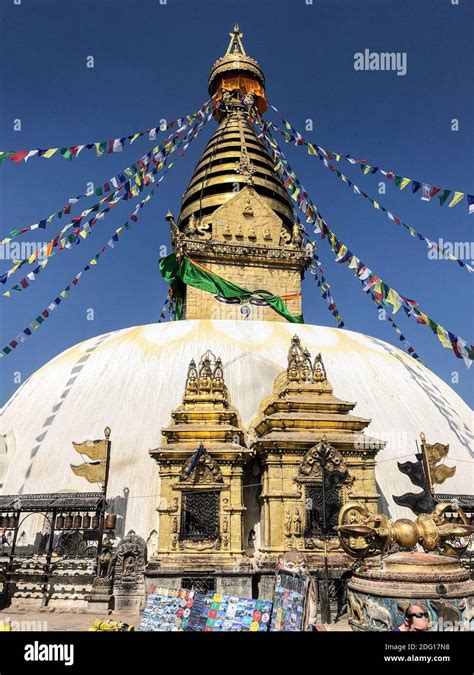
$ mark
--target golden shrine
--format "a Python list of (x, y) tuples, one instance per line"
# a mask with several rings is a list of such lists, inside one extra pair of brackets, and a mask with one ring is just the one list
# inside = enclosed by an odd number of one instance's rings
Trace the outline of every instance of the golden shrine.
[(251, 451), (245, 447), (243, 431), (237, 410), (232, 406), (225, 382), (221, 360), (208, 350), (196, 365), (194, 359), (189, 365), (182, 404), (172, 414), (172, 424), (162, 430), (166, 440), (165, 445), (149, 452), (159, 464), (161, 483), (161, 503), (159, 507), (159, 542), (156, 556), (161, 571), (174, 573), (182, 576), (188, 572), (207, 571), (212, 560), (212, 569), (250, 571), (250, 564), (244, 557), (242, 516), (245, 509), (243, 502), (243, 467), (251, 455)]

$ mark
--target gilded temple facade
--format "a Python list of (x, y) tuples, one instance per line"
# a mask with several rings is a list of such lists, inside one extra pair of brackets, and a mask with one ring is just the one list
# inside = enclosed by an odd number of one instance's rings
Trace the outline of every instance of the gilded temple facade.
[[(289, 347), (287, 368), (276, 377), (272, 394), (263, 400), (257, 417), (246, 431), (241, 425), (239, 412), (231, 404), (221, 360), (209, 351), (189, 364), (182, 404), (172, 412), (172, 423), (163, 429), (164, 444), (149, 452), (160, 467), (161, 499), (159, 508), (159, 542), (156, 554), (149, 564), (148, 573), (156, 583), (179, 586), (185, 579), (208, 579), (219, 592), (270, 595), (275, 567), (280, 555), (293, 549), (305, 555), (311, 571), (316, 572), (325, 565), (341, 571), (350, 565), (350, 560), (341, 548), (337, 534), (337, 516), (343, 504), (349, 500), (357, 500), (376, 513), (378, 496), (375, 479), (375, 455), (385, 443), (363, 434), (370, 420), (350, 414), (356, 403), (338, 400), (328, 379), (321, 354), (313, 358), (295, 335)], [(245, 479), (258, 481), (260, 540), (256, 546), (248, 547), (255, 532), (246, 525), (247, 497)], [(250, 466), (254, 467), (252, 473), (244, 470)]]
[(161, 481), (159, 515), (159, 539), (155, 559), (150, 562), (149, 574), (157, 574), (165, 586), (169, 578), (177, 580), (187, 576), (194, 577), (197, 573), (205, 576), (211, 569), (219, 574), (221, 581), (231, 572), (242, 579), (235, 590), (240, 590), (251, 578), (251, 562), (245, 557), (243, 531), (243, 515), (245, 511), (243, 496), (243, 469), (253, 452), (246, 447), (239, 413), (231, 404), (220, 358), (207, 351), (196, 364), (194, 360), (189, 364), (182, 404), (172, 414), (172, 423), (161, 431), (166, 441), (158, 448), (150, 451), (151, 456), (159, 463)]

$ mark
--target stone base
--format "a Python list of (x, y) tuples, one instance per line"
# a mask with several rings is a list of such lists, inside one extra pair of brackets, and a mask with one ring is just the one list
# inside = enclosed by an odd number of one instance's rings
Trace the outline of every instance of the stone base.
[(107, 601), (103, 600), (97, 601), (88, 601), (87, 606), (83, 611), (88, 614), (110, 615), (112, 613), (112, 609), (110, 609), (110, 597)]
[(114, 611), (118, 612), (135, 614), (143, 609), (146, 603), (146, 597), (144, 592), (133, 595), (119, 595), (118, 593), (114, 593)]
[(88, 603), (86, 611), (89, 613), (110, 613), (112, 601), (112, 580), (109, 578), (94, 577), (91, 592), (87, 599)]
[(161, 586), (172, 589), (177, 589), (183, 587), (183, 579), (187, 582), (199, 579), (210, 580), (214, 582), (216, 592), (226, 594), (252, 598), (254, 594), (252, 580), (254, 576), (250, 565), (246, 565), (243, 570), (239, 570), (237, 566), (232, 569), (218, 568), (214, 567), (210, 570), (208, 564), (207, 569), (202, 566), (194, 566), (190, 569), (182, 568), (161, 568), (157, 562), (150, 562), (145, 573), (146, 593), (150, 593), (153, 586)]
[(474, 629), (474, 582), (470, 578), (469, 570), (461, 565), (457, 558), (436, 554), (416, 552), (402, 552), (393, 554), (382, 560), (372, 560), (370, 565), (356, 572), (348, 584), (348, 602), (350, 617), (349, 621), (354, 631), (387, 631), (403, 623), (405, 610), (409, 604), (419, 603), (425, 607), (430, 617), (430, 630), (445, 631), (468, 631)]

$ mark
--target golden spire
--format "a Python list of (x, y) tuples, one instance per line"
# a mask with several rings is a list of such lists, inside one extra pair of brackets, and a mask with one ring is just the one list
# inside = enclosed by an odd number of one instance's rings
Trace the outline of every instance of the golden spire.
[(229, 35), (231, 39), (229, 45), (227, 49), (226, 54), (230, 54), (232, 50), (234, 54), (239, 53), (243, 55), (247, 55), (246, 54), (241, 38), (243, 37), (243, 33), (240, 32), (238, 24), (235, 24), (233, 31)]

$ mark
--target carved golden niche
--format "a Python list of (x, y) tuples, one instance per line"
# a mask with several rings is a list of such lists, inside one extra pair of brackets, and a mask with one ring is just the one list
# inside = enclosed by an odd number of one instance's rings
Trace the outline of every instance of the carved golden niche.
[[(342, 504), (355, 497), (375, 512), (378, 497), (375, 480), (375, 455), (385, 442), (366, 436), (363, 431), (371, 421), (351, 414), (356, 404), (338, 399), (328, 378), (321, 353), (314, 358), (295, 335), (289, 347), (287, 368), (276, 377), (271, 395), (263, 400), (258, 415), (252, 426), (254, 439), (253, 444), (259, 458), (262, 472), (261, 513), (262, 535), (262, 560), (272, 561), (282, 552), (291, 548), (311, 553), (334, 552), (334, 558), (342, 562), (344, 556), (339, 543), (337, 529), (337, 517)], [(310, 556), (313, 566), (317, 565), (316, 558)]]
[(157, 557), (162, 568), (192, 569), (234, 566), (244, 558), (243, 519), (244, 512), (242, 479), (244, 466), (252, 454), (245, 446), (244, 433), (238, 411), (231, 405), (229, 393), (225, 383), (222, 361), (208, 350), (200, 359), (198, 365), (193, 359), (189, 364), (182, 404), (172, 411), (172, 423), (161, 431), (167, 442), (160, 447), (149, 452), (159, 465), (161, 484), (161, 502), (157, 510), (159, 514), (159, 531)]

